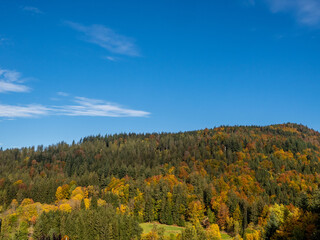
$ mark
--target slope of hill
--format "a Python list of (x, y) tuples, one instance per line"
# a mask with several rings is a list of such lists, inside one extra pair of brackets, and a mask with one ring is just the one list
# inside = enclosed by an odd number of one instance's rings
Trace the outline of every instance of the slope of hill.
[[(19, 234), (32, 235), (36, 239), (52, 236), (67, 235), (73, 239), (83, 239), (81, 233), (88, 239), (94, 239), (98, 236), (103, 239), (131, 239), (135, 236), (138, 240), (142, 232), (137, 223), (156, 221), (170, 225), (188, 226), (183, 233), (176, 237), (180, 239), (191, 239), (190, 234), (200, 237), (202, 233), (209, 240), (216, 228), (209, 227), (205, 232), (201, 226), (216, 226), (238, 239), (242, 236), (247, 239), (287, 239), (299, 236), (307, 239), (318, 238), (318, 214), (320, 207), (320, 195), (318, 191), (320, 180), (320, 133), (301, 125), (289, 123), (262, 127), (258, 126), (223, 126), (212, 129), (179, 133), (125, 134), (86, 137), (76, 144), (61, 143), (46, 147), (14, 149), (0, 151), (0, 202), (3, 218), (1, 232), (3, 239), (18, 239)], [(111, 221), (99, 231), (91, 230), (92, 221), (99, 226), (100, 219), (113, 214), (119, 223)], [(193, 233), (188, 227), (189, 223), (195, 225)], [(123, 231), (131, 234), (124, 234), (120, 229), (124, 227)], [(78, 229), (88, 229), (83, 232)]]

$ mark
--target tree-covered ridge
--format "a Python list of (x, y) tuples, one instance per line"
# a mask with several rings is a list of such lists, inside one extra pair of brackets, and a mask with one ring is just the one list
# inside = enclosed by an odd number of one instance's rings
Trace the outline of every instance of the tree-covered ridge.
[[(58, 219), (68, 219), (69, 214), (74, 214), (74, 218), (84, 219), (89, 210), (93, 212), (115, 212), (114, 216), (125, 216), (132, 217), (132, 228), (138, 239), (142, 231), (136, 229), (134, 221), (141, 222), (157, 221), (162, 223), (182, 226), (195, 225), (183, 232), (179, 239), (191, 239), (191, 234), (196, 239), (197, 235), (210, 239), (208, 232), (200, 233), (204, 225), (213, 230), (217, 224), (236, 238), (243, 237), (247, 239), (284, 239), (285, 234), (292, 234), (292, 240), (299, 234), (307, 239), (316, 238), (318, 226), (318, 210), (320, 206), (318, 189), (320, 181), (320, 133), (304, 126), (290, 123), (263, 127), (257, 126), (225, 126), (197, 131), (175, 133), (123, 134), (87, 137), (76, 143), (71, 144), (61, 143), (46, 147), (0, 150), (0, 203), (3, 217), (2, 234), (6, 239), (13, 236), (23, 224), (35, 230), (35, 239), (51, 235), (68, 234), (73, 239), (81, 239), (64, 229), (62, 222), (50, 229), (41, 223), (48, 212)], [(24, 218), (26, 212), (31, 212), (32, 206), (38, 210)], [(37, 231), (47, 228), (49, 230), (39, 235)], [(13, 214), (17, 214), (16, 221), (10, 222)], [(110, 222), (109, 233), (115, 227)], [(290, 229), (295, 222), (297, 229)]]

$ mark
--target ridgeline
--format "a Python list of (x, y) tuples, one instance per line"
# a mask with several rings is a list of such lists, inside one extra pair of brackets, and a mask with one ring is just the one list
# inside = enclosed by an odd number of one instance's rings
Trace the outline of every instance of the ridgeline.
[[(320, 201), (320, 133), (301, 125), (290, 123), (266, 126), (223, 126), (211, 129), (178, 133), (124, 134), (90, 136), (70, 145), (63, 142), (46, 147), (41, 146), (27, 148), (0, 150), (0, 206), (2, 222), (0, 239), (60, 239), (65, 236), (71, 239), (187, 239), (221, 239), (220, 231), (225, 231), (235, 239), (320, 239), (319, 225)], [(169, 236), (156, 226), (150, 233), (143, 233), (139, 223), (156, 222), (184, 227), (182, 233)]]

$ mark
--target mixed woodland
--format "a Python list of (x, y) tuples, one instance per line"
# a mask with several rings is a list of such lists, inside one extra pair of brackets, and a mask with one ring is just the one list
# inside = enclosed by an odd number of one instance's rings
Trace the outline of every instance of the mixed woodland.
[[(71, 144), (63, 142), (54, 145), (0, 150), (0, 239), (7, 240), (15, 239), (54, 240), (118, 240), (155, 240), (159, 239), (184, 240), (221, 240), (221, 232), (226, 232), (235, 240), (282, 239), (320, 239), (320, 133), (302, 125), (288, 123), (268, 126), (224, 126), (196, 131), (174, 133), (124, 134), (89, 136)], [(154, 228), (150, 233), (143, 233), (140, 223), (152, 222), (183, 227), (183, 231), (175, 235), (165, 236), (161, 228)]]

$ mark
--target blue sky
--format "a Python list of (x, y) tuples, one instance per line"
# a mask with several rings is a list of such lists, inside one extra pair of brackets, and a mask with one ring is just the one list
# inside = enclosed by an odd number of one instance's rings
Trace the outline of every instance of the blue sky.
[(263, 125), (287, 122), (301, 123), (320, 131), (320, 0), (265, 0), (185, 1), (166, 0), (156, 1), (82, 1), (61, 0), (49, 1), (32, 0), (18, 1), (1, 1), (0, 17), (0, 143), (3, 148), (53, 144), (62, 141), (70, 142), (88, 135), (127, 132), (173, 132), (209, 128), (221, 125)]

